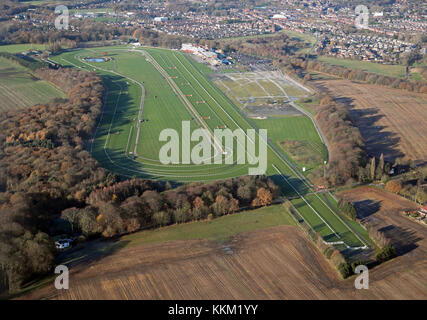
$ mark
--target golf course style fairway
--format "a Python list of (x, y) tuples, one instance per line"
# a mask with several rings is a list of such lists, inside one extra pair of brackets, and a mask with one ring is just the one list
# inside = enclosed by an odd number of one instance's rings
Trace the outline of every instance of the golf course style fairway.
[[(223, 154), (223, 164), (173, 164), (162, 164), (159, 160), (159, 151), (167, 142), (158, 140), (163, 129), (172, 129), (179, 133), (181, 140), (183, 120), (189, 124), (191, 132), (198, 128), (207, 129), (213, 137), (214, 129), (225, 128), (232, 130), (241, 129), (246, 133), (254, 128), (233, 102), (222, 92), (199, 70), (200, 66), (189, 57), (179, 51), (154, 48), (133, 48), (123, 46), (72, 50), (50, 58), (65, 67), (73, 67), (96, 72), (103, 77), (105, 87), (104, 108), (92, 140), (88, 143), (88, 148), (96, 159), (106, 168), (120, 176), (164, 180), (178, 183), (203, 182), (226, 179), (248, 174), (248, 170), (260, 164), (248, 164), (250, 154), (246, 154), (246, 164), (237, 164), (235, 158), (240, 146), (235, 140), (233, 150), (222, 150), (212, 138), (212, 160), (216, 151)], [(320, 233), (325, 241), (338, 243), (348, 248), (363, 247), (369, 246), (365, 230), (358, 224), (349, 222), (338, 211), (336, 201), (330, 193), (315, 193), (313, 187), (293, 162), (285, 156), (276, 145), (268, 141), (267, 148), (267, 167), (265, 175), (269, 176), (280, 186), (282, 195), (290, 200), (297, 214), (314, 230)], [(258, 156), (259, 140), (263, 139), (257, 131), (255, 135), (255, 155)], [(87, 62), (86, 58), (102, 57), (107, 58), (102, 62)], [(233, 163), (227, 164), (224, 159), (233, 156)], [(198, 143), (192, 141), (191, 149)]]

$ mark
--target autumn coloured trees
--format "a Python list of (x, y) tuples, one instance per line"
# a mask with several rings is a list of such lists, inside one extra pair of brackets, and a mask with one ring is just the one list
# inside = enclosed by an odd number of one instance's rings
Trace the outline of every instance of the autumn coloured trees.
[(221, 41), (219, 44), (226, 52), (232, 51), (236, 51), (240, 53), (269, 59), (283, 60), (284, 58), (305, 47), (305, 43), (289, 36), (284, 33), (278, 33), (278, 34), (266, 36), (261, 36), (254, 38)]
[(344, 184), (351, 179), (358, 177), (360, 165), (363, 166), (365, 162), (364, 143), (360, 132), (352, 123), (345, 105), (335, 101), (330, 95), (323, 95), (320, 99), (320, 105), (315, 116), (315, 118), (326, 137), (330, 146), (330, 156), (326, 178), (330, 185), (339, 185)]
[(386, 183), (385, 188), (386, 190), (396, 194), (400, 192), (402, 188), (400, 181), (396, 180), (391, 180)]
[(273, 196), (270, 191), (264, 188), (260, 188), (257, 192), (257, 196), (252, 202), (252, 206), (255, 207), (262, 206), (266, 206), (271, 204), (273, 199)]
[[(271, 179), (263, 177), (244, 176), (237, 178), (205, 184), (199, 183), (194, 183), (167, 190), (163, 184), (147, 180), (135, 179), (129, 180), (94, 191), (87, 197), (87, 207), (83, 209), (72, 208), (62, 212), (62, 216), (68, 216), (77, 210), (79, 216), (83, 210), (97, 213), (95, 218), (84, 220), (76, 219), (80, 223), (89, 220), (93, 229), (90, 234), (98, 233), (105, 237), (111, 237), (121, 234), (135, 231), (140, 229), (160, 227), (174, 223), (180, 223), (218, 217), (236, 212), (243, 207), (252, 206), (269, 206), (278, 194), (278, 188)], [(83, 225), (79, 225), (80, 231), (85, 234), (89, 234), (88, 230), (83, 231)], [(61, 220), (56, 220), (57, 225), (61, 224)]]
[(51, 235), (55, 234), (55, 219), (61, 219), (62, 226), (73, 232), (77, 230), (90, 234), (96, 230), (93, 212), (88, 210), (71, 209), (75, 206), (80, 206), (89, 193), (94, 189), (114, 183), (116, 178), (103, 169), (98, 164), (84, 148), (84, 141), (91, 133), (101, 109), (103, 90), (102, 80), (96, 74), (68, 69), (57, 70), (44, 69), (35, 71), (41, 78), (45, 78), (67, 91), (67, 99), (56, 99), (43, 105), (37, 105), (21, 111), (11, 111), (0, 115), (0, 268), (7, 279), (9, 290), (14, 291), (33, 275), (49, 271), (54, 260), (54, 247)]

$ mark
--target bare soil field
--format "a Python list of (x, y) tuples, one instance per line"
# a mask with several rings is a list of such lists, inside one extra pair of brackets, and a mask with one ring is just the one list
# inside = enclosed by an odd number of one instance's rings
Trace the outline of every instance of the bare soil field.
[(402, 287), (401, 290), (415, 290), (418, 288), (425, 300), (427, 293), (427, 227), (409, 219), (401, 214), (402, 210), (418, 208), (415, 204), (403, 198), (391, 193), (376, 188), (366, 187), (362, 187), (340, 193), (339, 196), (353, 202), (362, 218), (368, 220), (382, 229), (395, 247), (399, 257), (374, 269), (373, 273), (379, 277), (387, 277), (391, 281), (389, 285), (394, 285), (398, 282), (404, 281), (408, 281), (406, 288)]
[(321, 90), (328, 92), (349, 107), (351, 117), (360, 130), (365, 140), (369, 154), (379, 157), (383, 152), (386, 160), (393, 161), (397, 158), (404, 157), (419, 162), (425, 162), (427, 158), (427, 95), (409, 92), (402, 90), (382, 87), (377, 85), (357, 83), (349, 80), (335, 79), (313, 81), (314, 85)]
[(34, 292), (22, 298), (31, 299), (367, 299), (383, 299), (387, 298), (404, 299), (426, 299), (427, 295), (425, 266), (414, 265), (403, 273), (396, 273), (401, 263), (393, 261), (372, 271), (371, 275), (370, 290), (354, 290), (353, 278), (343, 281), (302, 231), (295, 226), (279, 226), (240, 234), (232, 238), (227, 245), (203, 240), (185, 241), (177, 241), (133, 247), (119, 250), (101, 259), (78, 264), (71, 269), (70, 280), (70, 289), (60, 292), (49, 286)]
[(357, 208), (359, 217), (372, 223), (383, 229), (386, 233), (387, 237), (391, 239), (399, 255), (403, 255), (412, 251), (417, 250), (410, 255), (414, 256), (421, 256), (427, 260), (427, 227), (417, 223), (406, 217), (401, 214), (401, 211), (418, 208), (414, 203), (399, 196), (376, 188), (366, 187), (361, 187), (346, 192), (342, 192), (339, 196), (353, 202)]

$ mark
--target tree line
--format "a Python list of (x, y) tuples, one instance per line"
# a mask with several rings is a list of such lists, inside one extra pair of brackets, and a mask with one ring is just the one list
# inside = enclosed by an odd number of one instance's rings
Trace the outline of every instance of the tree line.
[(366, 155), (364, 151), (364, 142), (359, 129), (353, 126), (349, 113), (345, 105), (334, 100), (331, 96), (325, 94), (321, 97), (319, 106), (316, 110), (315, 118), (330, 145), (330, 157), (328, 165), (327, 175), (324, 182), (334, 186), (345, 184), (350, 180), (358, 177), (359, 171), (359, 167), (364, 166), (366, 162)]
[(0, 57), (4, 58), (14, 63), (22, 66), (31, 70), (32, 71), (34, 71), (41, 68), (45, 68), (49, 66), (49, 64), (45, 62), (39, 61), (37, 61), (29, 57), (24, 58), (7, 52), (0, 52)]
[(284, 33), (279, 33), (273, 35), (252, 37), (254, 38), (232, 40), (212, 41), (204, 41), (212, 46), (221, 48), (226, 52), (236, 52), (253, 56), (270, 59), (274, 59), (280, 62), (286, 57), (294, 55), (299, 49), (305, 48), (306, 44), (302, 41), (298, 39), (290, 37)]
[[(403, 162), (399, 160), (396, 163), (386, 162), (382, 153), (379, 158), (368, 156), (365, 150), (365, 144), (361, 134), (358, 128), (354, 126), (350, 118), (348, 110), (344, 104), (333, 99), (333, 97), (325, 93), (321, 95), (313, 98), (304, 98), (299, 101), (302, 103), (319, 99), (319, 105), (313, 109), (315, 112), (315, 118), (330, 145), (330, 158), (327, 167), (326, 176), (319, 172), (314, 172), (310, 177), (316, 182), (320, 184), (328, 184), (332, 186), (342, 185), (348, 183), (353, 183), (357, 181), (361, 183), (368, 183), (376, 181), (381, 181), (385, 183), (390, 180), (390, 174), (392, 167), (398, 167)], [(422, 191), (418, 195), (423, 198)]]
[(180, 48), (182, 43), (189, 40), (185, 37), (175, 36), (157, 32), (148, 28), (134, 27), (122, 27), (86, 19), (83, 21), (73, 21), (73, 26), (79, 31), (65, 30), (66, 31), (53, 29), (48, 32), (34, 26), (13, 21), (1, 24), (0, 27), (0, 45), (17, 44), (25, 43), (44, 44), (48, 45), (48, 50), (54, 53), (60, 52), (62, 48), (73, 48), (78, 47), (81, 43), (117, 40), (127, 42), (131, 36), (139, 40), (142, 44), (150, 46), (157, 46), (171, 48)]
[(68, 69), (53, 70), (49, 69), (35, 70), (39, 76), (51, 81), (68, 92), (67, 99), (57, 99), (42, 105), (37, 105), (21, 111), (10, 111), (0, 115), (0, 273), (6, 278), (10, 292), (18, 289), (22, 283), (33, 275), (48, 271), (51, 267), (54, 259), (53, 242), (48, 233), (54, 217), (58, 214), (57, 210), (62, 210), (73, 205), (78, 205), (95, 188), (109, 185), (115, 182), (116, 178), (103, 169), (99, 165), (84, 148), (84, 140), (89, 138), (101, 109), (103, 90), (102, 80), (96, 74)]
[(278, 193), (278, 188), (270, 178), (258, 176), (245, 176), (206, 184), (194, 183), (173, 189), (165, 189), (162, 183), (138, 179), (127, 180), (106, 188), (95, 190), (87, 198), (85, 207), (73, 207), (65, 209), (54, 221), (51, 232), (55, 234), (68, 233), (78, 233), (86, 237), (100, 236), (109, 238), (149, 228), (156, 228), (168, 225), (215, 218), (225, 215), (234, 213), (247, 206), (257, 207), (270, 205)]
[(398, 179), (384, 181), (386, 190), (393, 193), (398, 194), (417, 203), (422, 205), (427, 203), (427, 190), (426, 186), (427, 172), (427, 167), (420, 167), (413, 169), (409, 174), (403, 175)]
[(183, 42), (191, 41), (186, 37), (173, 35), (169, 35), (165, 33), (161, 33), (145, 28), (137, 28), (132, 33), (132, 38), (136, 39), (143, 45), (149, 46), (162, 47), (174, 49), (180, 49)]

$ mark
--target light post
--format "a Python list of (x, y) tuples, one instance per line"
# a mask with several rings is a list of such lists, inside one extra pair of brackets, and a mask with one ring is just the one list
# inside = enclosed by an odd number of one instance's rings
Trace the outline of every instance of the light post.
[(324, 164), (324, 178), (326, 178), (326, 166), (327, 162), (325, 159)]

